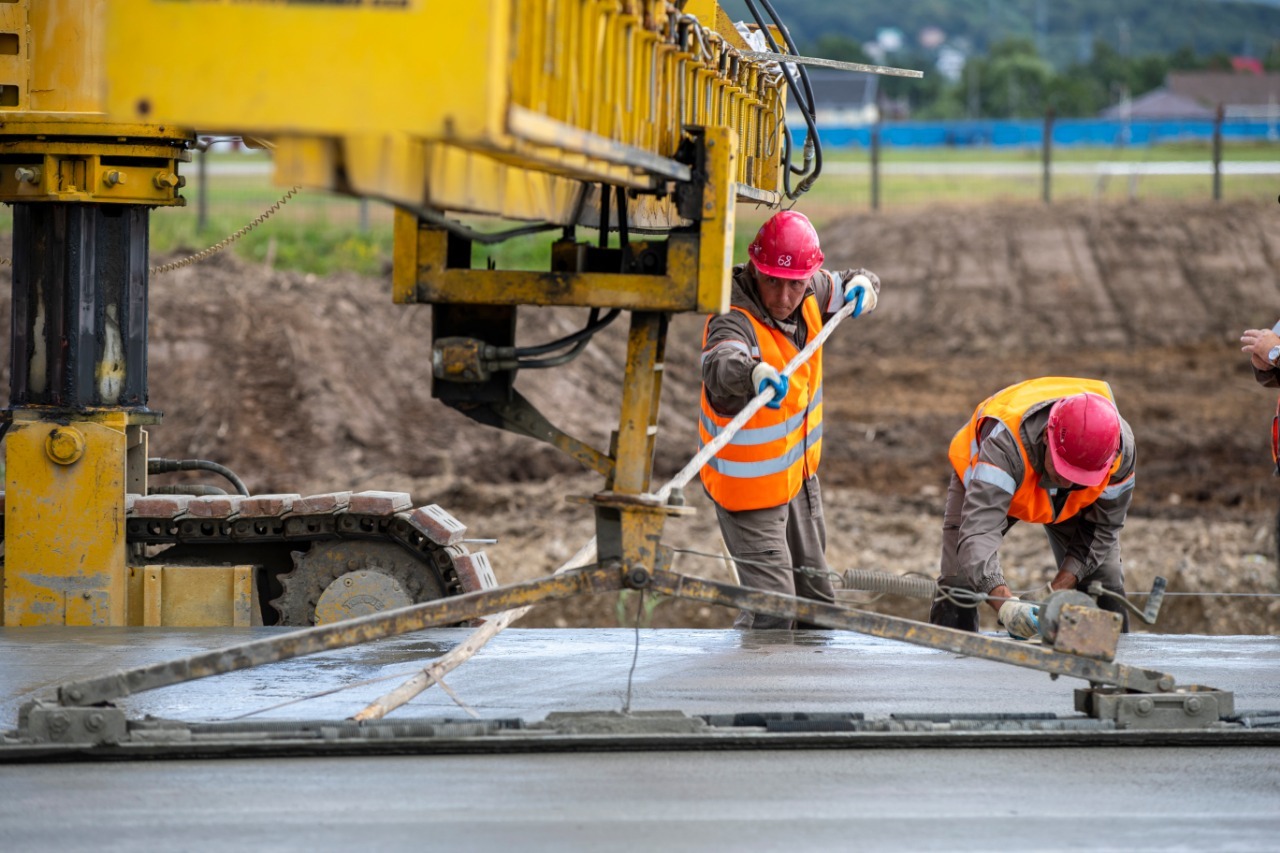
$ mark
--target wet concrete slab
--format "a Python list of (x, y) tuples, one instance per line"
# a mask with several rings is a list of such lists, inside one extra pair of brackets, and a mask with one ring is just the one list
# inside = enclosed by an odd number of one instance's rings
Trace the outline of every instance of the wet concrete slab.
[[(845, 632), (720, 631), (598, 629), (505, 631), (445, 681), (481, 717), (540, 720), (553, 711), (622, 709), (630, 676), (632, 710), (680, 710), (690, 714), (759, 711), (857, 711), (871, 717), (899, 713), (1073, 712), (1073, 690), (1086, 683), (1011, 666)], [(226, 719), (260, 711), (260, 719), (346, 718), (468, 637), (469, 629), (435, 629), (129, 696), (119, 703), (132, 716), (150, 715), (194, 721)], [(66, 680), (79, 679), (280, 634), (282, 629), (92, 629), (32, 628), (0, 630), (0, 726), (12, 727), (20, 704)], [(1117, 661), (1172, 674), (1180, 684), (1198, 684), (1235, 692), (1237, 710), (1280, 709), (1280, 638), (1259, 636), (1217, 637), (1132, 634), (1122, 638)], [(395, 715), (422, 718), (461, 717), (464, 712), (443, 691), (432, 688)], [(273, 705), (352, 685), (350, 689), (268, 711)]]
[[(1239, 747), (980, 748), (621, 752), (148, 761), (0, 767), (0, 828), (4, 849), (23, 850), (504, 850), (806, 850), (1273, 850), (1280, 827), (1280, 749)], [(762, 711), (860, 711), (871, 716), (908, 712), (1071, 712), (1072, 682), (1036, 672), (848, 633), (641, 630), (632, 691), (633, 709), (679, 709), (691, 713)], [(468, 635), (464, 629), (423, 632), (129, 697), (120, 703), (131, 713), (199, 720), (224, 719), (339, 686), (394, 673), (396, 678), (264, 713), (263, 719), (344, 717)], [(480, 716), (538, 719), (553, 711), (621, 708), (636, 647), (636, 632), (621, 630), (509, 630), (447, 681)], [(11, 726), (18, 704), (62, 681), (225, 646), (274, 630), (0, 630), (0, 715)], [(1280, 638), (1132, 635), (1122, 638), (1119, 660), (1234, 692), (1238, 709), (1280, 708)], [(397, 715), (460, 718), (463, 712), (441, 691), (430, 690)]]

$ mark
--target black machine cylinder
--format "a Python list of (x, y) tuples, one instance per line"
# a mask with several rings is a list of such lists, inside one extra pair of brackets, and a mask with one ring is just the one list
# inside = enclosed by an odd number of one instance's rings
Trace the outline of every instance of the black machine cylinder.
[(148, 207), (139, 205), (26, 203), (14, 204), (12, 336), (10, 406), (46, 406), (66, 410), (105, 407), (145, 410), (147, 399)]

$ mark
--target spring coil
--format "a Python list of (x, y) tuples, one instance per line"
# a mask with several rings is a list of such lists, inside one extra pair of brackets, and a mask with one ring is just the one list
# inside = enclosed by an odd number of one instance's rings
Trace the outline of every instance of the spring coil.
[(848, 569), (839, 578), (844, 589), (865, 591), (902, 596), (911, 598), (932, 599), (937, 595), (937, 585), (933, 580), (923, 577), (904, 576), (883, 572), (870, 570)]

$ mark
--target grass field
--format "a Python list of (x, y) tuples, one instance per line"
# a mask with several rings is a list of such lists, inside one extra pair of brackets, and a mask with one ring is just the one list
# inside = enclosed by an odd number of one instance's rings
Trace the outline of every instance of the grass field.
[[(391, 253), (392, 208), (382, 203), (360, 201), (305, 189), (287, 202), (272, 217), (237, 240), (234, 250), (247, 260), (321, 274), (339, 269), (375, 275), (387, 269)], [(268, 176), (214, 176), (209, 179), (206, 228), (198, 230), (200, 193), (194, 164), (188, 167), (187, 208), (159, 208), (152, 214), (151, 245), (153, 255), (199, 251), (244, 227), (279, 200), (286, 190), (272, 185)], [(883, 211), (929, 206), (1038, 203), (1042, 194), (1041, 177), (1034, 169), (1023, 174), (1004, 176), (953, 174), (881, 174), (880, 207)], [(1146, 175), (1138, 177), (1062, 174), (1051, 181), (1054, 202), (1140, 203), (1144, 201), (1210, 199), (1212, 180), (1204, 175)], [(826, 173), (796, 205), (820, 226), (839, 216), (872, 209), (869, 151), (855, 150), (827, 151), (825, 161), (838, 167), (839, 173)], [(1210, 162), (1210, 145), (1186, 143), (1143, 148), (1056, 148), (1052, 160), (1059, 164)], [(1042, 156), (1039, 148), (953, 149), (888, 148), (881, 151), (884, 164), (1037, 164)], [(549, 240), (544, 234), (476, 250), (475, 263), (480, 266), (490, 259), (500, 268), (546, 269), (549, 263)], [(1227, 176), (1223, 180), (1224, 199), (1275, 200), (1280, 193), (1280, 176)], [(1223, 157), (1228, 162), (1280, 161), (1280, 143), (1227, 145)], [(735, 257), (744, 257), (746, 244), (770, 211), (741, 204)], [(267, 155), (210, 154), (211, 161), (244, 163), (265, 160)], [(0, 235), (11, 231), (11, 209), (0, 211)], [(595, 240), (591, 229), (578, 229), (580, 239)]]

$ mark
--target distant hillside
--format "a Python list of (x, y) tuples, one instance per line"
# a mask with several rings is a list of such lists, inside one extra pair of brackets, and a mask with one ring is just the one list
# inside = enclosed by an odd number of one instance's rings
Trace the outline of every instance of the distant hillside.
[[(918, 51), (918, 35), (929, 26), (939, 28), (951, 42), (983, 53), (992, 44), (1013, 36), (1034, 38), (1040, 53), (1058, 69), (1088, 60), (1095, 40), (1101, 40), (1125, 55), (1170, 54), (1185, 47), (1202, 56), (1217, 54), (1264, 56), (1280, 37), (1280, 0), (1015, 0), (895, 0), (891, 3), (860, 0), (771, 0), (802, 49), (825, 35), (842, 35), (861, 42), (873, 40), (880, 29), (893, 26), (904, 33), (906, 51)], [(734, 20), (752, 20), (743, 0), (720, 0)]]

